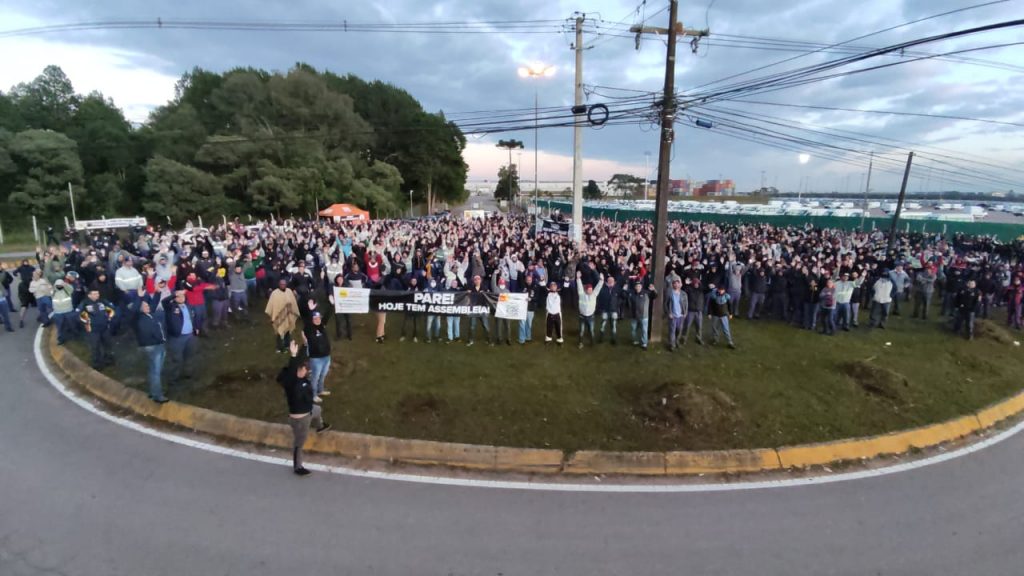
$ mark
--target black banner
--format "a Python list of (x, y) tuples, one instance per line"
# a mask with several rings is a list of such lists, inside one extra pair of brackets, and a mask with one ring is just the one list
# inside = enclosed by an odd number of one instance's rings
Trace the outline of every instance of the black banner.
[(536, 221), (536, 233), (552, 233), (565, 235), (569, 235), (570, 229), (570, 222), (566, 221), (561, 222), (538, 217)]
[(374, 290), (370, 293), (370, 311), (379, 312), (402, 312), (456, 316), (482, 316), (491, 314), (497, 303), (497, 298), (489, 293), (464, 291), (458, 292), (417, 292)]

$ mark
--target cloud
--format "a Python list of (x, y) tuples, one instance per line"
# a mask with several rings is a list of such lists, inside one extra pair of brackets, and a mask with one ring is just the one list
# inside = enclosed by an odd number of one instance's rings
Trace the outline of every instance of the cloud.
[[(3, 53), (25, 55), (0, 69), (0, 86), (30, 80), (47, 64), (61, 64), (79, 91), (100, 89), (137, 118), (172, 95), (173, 79), (195, 66), (220, 71), (244, 65), (282, 71), (301, 61), (322, 69), (390, 82), (409, 91), (429, 110), (459, 111), (531, 108), (535, 89), (541, 106), (571, 107), (573, 97), (573, 34), (562, 32), (574, 10), (584, 10), (606, 28), (621, 21), (619, 30), (660, 9), (664, 3), (650, 3), (637, 15), (637, 0), (525, 0), (518, 2), (491, 0), (398, 0), (340, 3), (323, 0), (297, 0), (287, 3), (253, 0), (229, 4), (173, 0), (154, 0), (143, 5), (127, 0), (97, 0), (85, 3), (62, 0), (9, 0), (0, 11), (5, 27), (129, 18), (330, 22), (391, 22), (539, 20), (535, 27), (550, 34), (508, 34), (494, 27), (479, 33), (442, 34), (268, 33), (183, 30), (101, 30), (0, 40)], [(993, 69), (958, 60), (917, 62), (764, 95), (763, 99), (797, 104), (918, 111), (1001, 119), (1021, 118), (1024, 107), (1024, 78), (1018, 69)], [(679, 17), (687, 27), (711, 27), (713, 42), (731, 35), (836, 43), (965, 5), (955, 0), (863, 0), (854, 6), (844, 0), (816, 0), (800, 3), (730, 0), (714, 3), (683, 3)], [(980, 155), (1000, 162), (1017, 161), (1024, 142), (1024, 130), (958, 121), (777, 108), (731, 102), (730, 107), (749, 113), (863, 132), (875, 138), (894, 138), (922, 145), (939, 145), (965, 158)], [(763, 169), (768, 184), (795, 190), (802, 176), (795, 152), (728, 138), (722, 131), (697, 129), (681, 123), (673, 152), (672, 174), (700, 179), (732, 177), (741, 191), (759, 187)], [(679, 45), (676, 84), (683, 93), (709, 83), (709, 89), (839, 58), (840, 54), (820, 52), (809, 55), (722, 45), (702, 46), (694, 55), (686, 44)], [(664, 76), (664, 39), (647, 37), (637, 52), (632, 38), (586, 36), (584, 83), (658, 92)], [(584, 130), (585, 179), (603, 180), (616, 171), (642, 172), (646, 150), (657, 156), (658, 130), (642, 123)], [(853, 41), (850, 46), (873, 47), (1017, 17), (1015, 3), (1009, 2), (933, 19)], [(571, 179), (572, 130), (566, 128), (541, 130), (540, 179)], [(471, 141), (466, 154), (473, 178), (492, 179), (508, 157), (493, 147), (497, 135)], [(858, 179), (867, 162), (857, 158), (854, 166), (818, 159), (802, 170), (823, 183)], [(934, 53), (1018, 39), (1018, 29), (919, 48)], [(517, 66), (538, 60), (558, 67), (556, 77), (537, 81), (517, 78)], [(1019, 47), (966, 54), (966, 56), (1024, 67)], [(893, 175), (874, 175), (872, 189), (893, 190), (899, 186), (898, 168)], [(630, 93), (605, 90), (589, 96), (588, 102), (612, 102), (611, 97)], [(500, 134), (532, 144), (532, 130)], [(523, 153), (524, 175), (533, 175), (530, 149)], [(668, 12), (661, 12), (648, 25), (666, 26)], [(855, 67), (896, 61), (891, 57), (881, 57)]]

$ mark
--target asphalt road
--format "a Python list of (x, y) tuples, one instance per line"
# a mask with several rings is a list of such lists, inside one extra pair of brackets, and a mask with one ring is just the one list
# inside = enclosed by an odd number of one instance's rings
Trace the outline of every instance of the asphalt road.
[(741, 575), (935, 575), (1010, 576), (1024, 571), (1024, 502), (1020, 476), (1024, 469), (1024, 437), (1016, 437), (978, 453), (914, 471), (877, 478), (805, 487), (702, 494), (609, 494), (546, 492), (426, 485), (318, 473), (300, 480), (287, 468), (218, 455), (139, 434), (97, 417), (68, 401), (48, 384), (35, 365), (32, 350), (34, 328), (0, 336), (0, 575), (159, 575), (404, 574)]

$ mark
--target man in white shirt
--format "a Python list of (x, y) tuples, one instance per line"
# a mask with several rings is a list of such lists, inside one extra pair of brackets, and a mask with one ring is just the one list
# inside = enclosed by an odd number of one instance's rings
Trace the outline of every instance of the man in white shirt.
[(887, 271), (883, 270), (881, 275), (876, 281), (872, 289), (873, 293), (871, 316), (869, 326), (884, 329), (886, 321), (889, 315), (892, 300), (893, 284)]

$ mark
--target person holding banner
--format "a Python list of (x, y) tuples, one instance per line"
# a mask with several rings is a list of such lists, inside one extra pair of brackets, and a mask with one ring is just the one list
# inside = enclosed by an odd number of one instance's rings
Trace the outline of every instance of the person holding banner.
[[(441, 331), (441, 317), (436, 314), (428, 314), (426, 317), (426, 329), (425, 331), (426, 343), (430, 343), (434, 340), (439, 340)], [(438, 283), (436, 278), (432, 276), (427, 279), (424, 288), (424, 292), (429, 293), (438, 292)]]
[[(461, 320), (461, 316), (453, 314), (446, 317), (447, 329), (447, 343), (460, 341), (461, 336), (460, 332)], [(447, 292), (455, 292), (459, 290), (459, 280), (456, 278), (450, 278), (447, 283)]]
[[(511, 321), (507, 319), (495, 316), (496, 323), (494, 343), (502, 341), (502, 334), (504, 334), (504, 340), (507, 345), (511, 346)], [(499, 273), (495, 272), (492, 276), (492, 292), (500, 298), (502, 294), (508, 294), (511, 293), (504, 277), (499, 277)]]
[(528, 342), (532, 342), (532, 326), (536, 310), (542, 303), (546, 297), (546, 292), (542, 284), (535, 281), (535, 275), (532, 273), (528, 273), (523, 276), (523, 286), (521, 286), (522, 292), (527, 295), (527, 307), (526, 320), (519, 320), (519, 344), (524, 345)]

